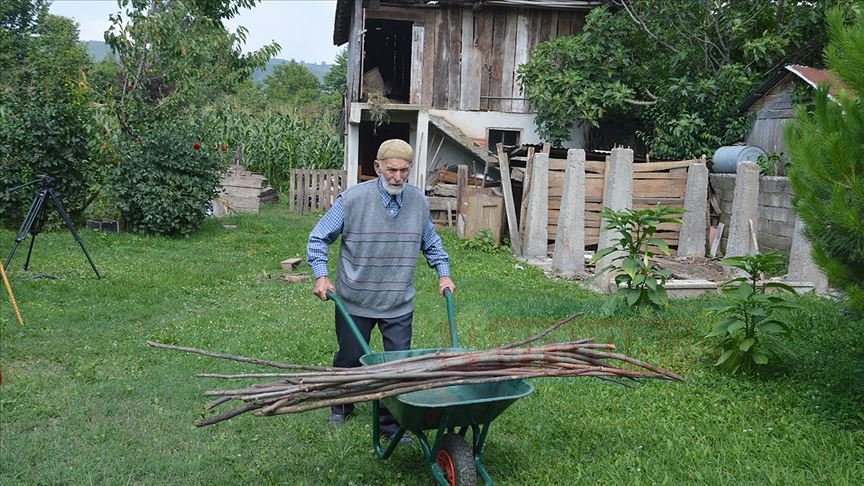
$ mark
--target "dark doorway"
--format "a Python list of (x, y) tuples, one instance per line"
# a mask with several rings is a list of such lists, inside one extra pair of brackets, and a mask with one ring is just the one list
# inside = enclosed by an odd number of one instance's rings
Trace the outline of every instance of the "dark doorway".
[(408, 102), (410, 97), (412, 29), (413, 23), (409, 21), (403, 21), (368, 19), (366, 23), (366, 31), (364, 41), (364, 93), (378, 93), (393, 101)]
[(359, 171), (358, 178), (359, 182), (372, 179), (377, 176), (374, 170), (374, 164), (380, 144), (386, 140), (393, 139), (400, 139), (410, 143), (410, 123), (390, 123), (381, 125), (376, 128), (373, 121), (362, 121), (360, 124), (359, 133), (358, 156), (359, 154), (358, 167)]

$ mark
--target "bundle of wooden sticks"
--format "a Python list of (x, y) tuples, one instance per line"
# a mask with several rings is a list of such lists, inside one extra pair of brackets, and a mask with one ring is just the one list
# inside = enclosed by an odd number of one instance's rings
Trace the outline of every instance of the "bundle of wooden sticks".
[[(234, 389), (206, 391), (205, 396), (220, 397), (207, 405), (207, 410), (235, 400), (245, 403), (228, 411), (197, 420), (196, 426), (212, 425), (250, 411), (260, 416), (296, 413), (342, 404), (376, 400), (412, 392), (450, 386), (499, 382), (508, 380), (547, 377), (578, 377), (585, 376), (605, 378), (640, 379), (647, 378), (684, 381), (682, 377), (666, 370), (615, 352), (615, 345), (594, 343), (593, 339), (526, 347), (574, 317), (557, 322), (543, 333), (528, 339), (489, 350), (469, 351), (436, 351), (411, 357), (358, 368), (332, 368), (289, 364), (212, 352), (193, 348), (148, 342), (148, 346), (200, 354), (223, 359), (271, 367), (291, 372), (230, 374), (197, 374), (203, 378), (240, 379), (268, 379), (272, 381)], [(616, 367), (609, 362), (627, 363), (629, 368)]]

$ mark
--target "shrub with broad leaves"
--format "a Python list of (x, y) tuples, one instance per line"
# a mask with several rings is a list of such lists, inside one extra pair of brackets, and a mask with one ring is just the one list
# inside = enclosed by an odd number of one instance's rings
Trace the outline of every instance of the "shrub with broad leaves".
[[(729, 280), (721, 284), (725, 293), (732, 300), (728, 304), (710, 308), (709, 313), (721, 318), (706, 337), (719, 339), (721, 352), (715, 366), (732, 373), (753, 371), (767, 364), (773, 359), (788, 352), (779, 339), (790, 331), (788, 326), (775, 316), (778, 310), (798, 308), (795, 304), (788, 301), (782, 293), (795, 293), (792, 288), (780, 282), (765, 281), (764, 276), (779, 273), (784, 267), (783, 256), (775, 252), (726, 258), (721, 263), (744, 271), (747, 275)], [(768, 289), (776, 290), (769, 294)]]
[(668, 255), (670, 250), (666, 241), (654, 236), (661, 224), (681, 224), (681, 219), (675, 216), (684, 213), (683, 209), (659, 205), (653, 209), (634, 210), (629, 208), (617, 211), (604, 207), (600, 214), (601, 218), (607, 222), (606, 229), (617, 231), (620, 236), (615, 245), (598, 250), (591, 262), (594, 263), (611, 254), (618, 252), (613, 258), (610, 264), (596, 272), (597, 277), (608, 271), (615, 271), (615, 283), (618, 290), (604, 306), (603, 312), (610, 315), (622, 309), (633, 309), (645, 307), (664, 308), (668, 301), (665, 285), (672, 273), (654, 266), (652, 259), (658, 252)]
[(120, 149), (120, 161), (111, 177), (112, 196), (120, 212), (124, 227), (131, 231), (171, 235), (187, 234), (196, 230), (208, 213), (210, 202), (216, 195), (221, 177), (227, 167), (227, 163), (220, 150), (206, 150), (212, 144), (203, 142), (198, 128), (190, 121), (177, 120), (172, 122), (153, 125), (145, 132), (134, 138), (122, 139)]

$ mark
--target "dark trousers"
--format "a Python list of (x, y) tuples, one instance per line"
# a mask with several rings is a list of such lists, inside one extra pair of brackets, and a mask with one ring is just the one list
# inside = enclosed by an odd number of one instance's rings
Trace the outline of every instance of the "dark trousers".
[[(412, 330), (413, 311), (403, 316), (391, 318), (371, 318), (352, 315), (351, 317), (367, 344), (369, 343), (372, 329), (377, 325), (382, 335), (385, 351), (397, 351), (410, 349)], [(356, 338), (350, 329), (348, 324), (337, 309), (335, 314), (336, 334), (339, 348), (333, 359), (333, 366), (347, 368), (357, 367), (361, 366), (359, 359), (364, 353)], [(332, 412), (346, 415), (352, 412), (354, 408), (354, 404), (346, 404), (331, 407)], [(395, 420), (385, 408), (381, 407), (380, 425), (394, 424)]]

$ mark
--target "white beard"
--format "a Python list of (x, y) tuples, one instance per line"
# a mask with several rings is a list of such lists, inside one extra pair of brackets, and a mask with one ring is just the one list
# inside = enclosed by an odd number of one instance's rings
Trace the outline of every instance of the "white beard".
[(399, 186), (393, 186), (387, 181), (385, 177), (381, 176), (381, 181), (384, 188), (386, 192), (392, 196), (396, 196), (400, 194), (405, 189), (406, 182), (404, 182)]

